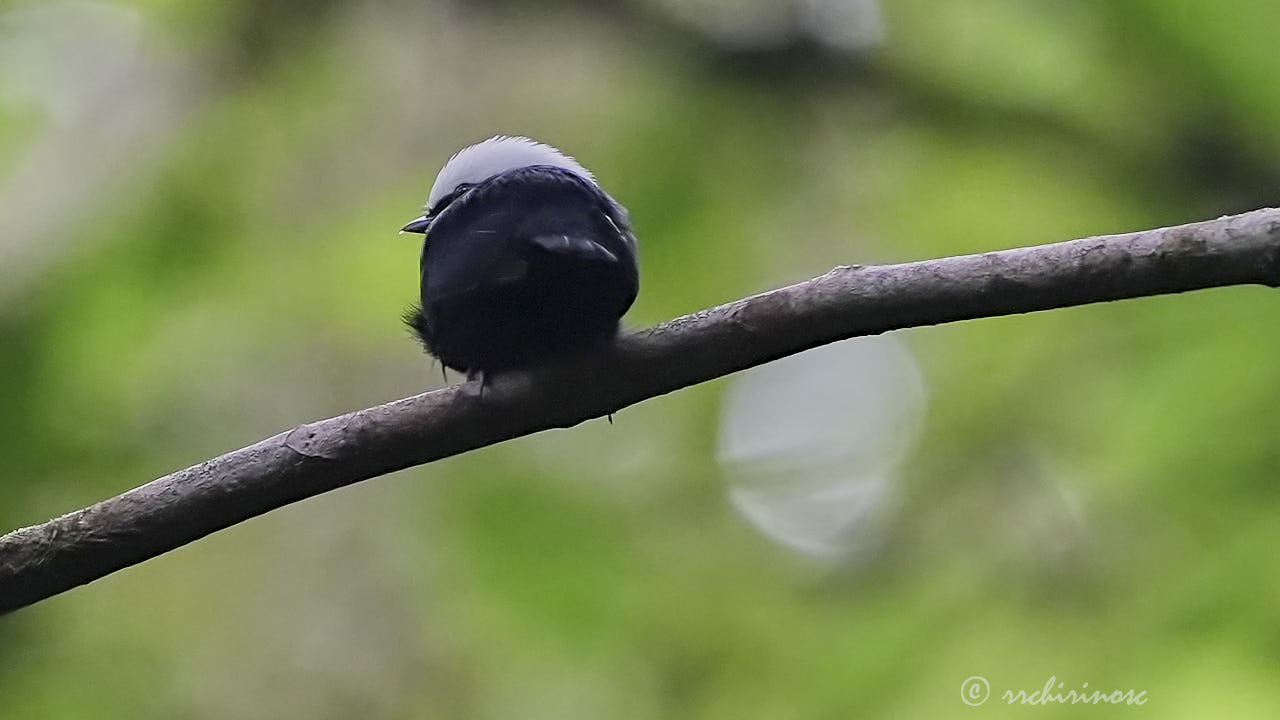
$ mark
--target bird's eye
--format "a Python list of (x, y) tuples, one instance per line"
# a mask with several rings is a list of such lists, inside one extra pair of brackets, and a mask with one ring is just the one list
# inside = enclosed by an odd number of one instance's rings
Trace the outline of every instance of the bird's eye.
[(468, 183), (462, 183), (457, 186), (446, 196), (436, 203), (436, 205), (428, 209), (427, 214), (428, 217), (434, 217), (438, 215), (452, 203), (474, 187), (474, 184)]

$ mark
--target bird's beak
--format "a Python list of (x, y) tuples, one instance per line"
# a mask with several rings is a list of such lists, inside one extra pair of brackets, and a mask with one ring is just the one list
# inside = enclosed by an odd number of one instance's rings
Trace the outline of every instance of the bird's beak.
[(415, 219), (402, 228), (401, 233), (411, 232), (414, 233), (425, 233), (427, 228), (430, 224), (431, 220), (426, 214)]

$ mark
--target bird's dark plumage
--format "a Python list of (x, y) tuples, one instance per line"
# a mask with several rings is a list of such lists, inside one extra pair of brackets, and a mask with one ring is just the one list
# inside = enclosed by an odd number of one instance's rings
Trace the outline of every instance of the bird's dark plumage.
[(428, 350), (446, 366), (475, 376), (536, 365), (550, 358), (610, 340), (638, 292), (636, 248), (626, 212), (590, 179), (562, 166), (533, 165), (510, 169), (444, 195), (419, 223), (426, 234), (421, 259), (421, 305), (405, 317)]

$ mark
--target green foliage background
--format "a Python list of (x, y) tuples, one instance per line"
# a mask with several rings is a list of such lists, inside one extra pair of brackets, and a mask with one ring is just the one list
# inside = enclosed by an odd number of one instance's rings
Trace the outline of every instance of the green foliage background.
[[(417, 244), (395, 233), (420, 205), (435, 171), (454, 149), (497, 132), (531, 134), (575, 153), (632, 212), (643, 244), (643, 292), (628, 322), (647, 324), (855, 262), (903, 261), (1185, 222), (1275, 204), (1280, 191), (1280, 6), (1272, 0), (1207, 3), (1188, 0), (885, 0), (886, 42), (862, 56), (802, 46), (752, 50), (721, 48), (642, 3), (138, 2), (118, 2), (142, 27), (139, 58), (177, 73), (167, 88), (179, 110), (103, 169), (108, 180), (64, 213), (46, 262), (0, 266), (0, 282), (17, 286), (0, 304), (0, 526), (32, 524), (296, 424), (433, 388), (441, 382), (398, 322), (416, 291)], [(1280, 296), (1261, 288), (1234, 288), (916, 330), (904, 335), (925, 370), (931, 402), (884, 548), (865, 563), (815, 562), (759, 537), (728, 505), (715, 450), (722, 381), (654, 400), (602, 422), (514, 442), (338, 491), (252, 521), (0, 620), (0, 718), (812, 718), (973, 716), (1272, 717), (1280, 702), (1280, 524)], [(1040, 688), (1047, 679), (1148, 691), (1146, 708), (963, 706), (957, 689), (967, 676), (986, 675), (994, 690)], [(0, 185), (53, 122), (36, 104), (0, 101)], [(132, 96), (119, 89), (93, 111), (107, 117)], [(1065, 512), (1055, 487), (1081, 498), (1078, 515)], [(40, 68), (8, 67), (3, 84)], [(8, 19), (41, 3), (8, 3)]]

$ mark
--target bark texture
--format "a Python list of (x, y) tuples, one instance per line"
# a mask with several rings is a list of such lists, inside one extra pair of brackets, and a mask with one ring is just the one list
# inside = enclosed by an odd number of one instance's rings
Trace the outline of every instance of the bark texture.
[(1039, 246), (893, 265), (840, 267), (811, 280), (715, 307), (620, 337), (614, 347), (530, 373), (497, 377), (481, 393), (479, 383), (465, 383), (305, 425), (155, 480), (84, 509), (0, 536), (0, 613), (16, 609), (106, 575), (278, 507), (352, 483), (551, 428), (569, 427), (651, 398), (837, 340), (898, 329), (1234, 284), (1280, 285), (1280, 210), (1267, 209), (1195, 224)]

